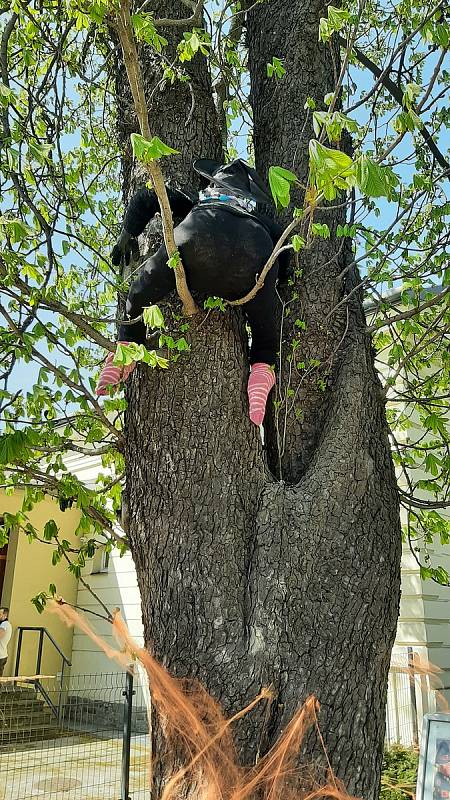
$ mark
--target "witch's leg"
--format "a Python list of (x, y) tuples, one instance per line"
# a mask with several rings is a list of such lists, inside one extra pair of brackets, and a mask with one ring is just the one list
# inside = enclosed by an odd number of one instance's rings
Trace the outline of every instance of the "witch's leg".
[(251, 370), (248, 383), (249, 409), (249, 414), (251, 421), (258, 425), (262, 424), (264, 418), (267, 400), (269, 394), (275, 383), (275, 366), (279, 344), (279, 334), (276, 311), (277, 297), (275, 289), (276, 277), (276, 264), (274, 274), (269, 273), (264, 286), (258, 293), (255, 298), (245, 305), (244, 309), (251, 331), (251, 337), (250, 358)]
[[(137, 279), (133, 282), (129, 290), (126, 305), (126, 315), (131, 319), (141, 316), (143, 308), (164, 299), (175, 287), (175, 278), (173, 269), (168, 267), (166, 247), (162, 246), (157, 253), (146, 260)], [(122, 367), (113, 365), (114, 353), (109, 353), (101, 372), (95, 391), (98, 396), (108, 394), (108, 387), (117, 385), (121, 382), (126, 380), (135, 367), (135, 363)], [(120, 326), (118, 341), (125, 344), (132, 342), (139, 344), (145, 344), (146, 338), (146, 328), (142, 320), (132, 324), (124, 324)]]

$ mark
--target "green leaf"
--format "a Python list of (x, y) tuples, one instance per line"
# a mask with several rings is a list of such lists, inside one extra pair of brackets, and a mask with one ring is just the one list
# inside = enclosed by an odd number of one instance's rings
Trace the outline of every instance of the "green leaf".
[(269, 185), (277, 207), (287, 208), (290, 202), (290, 194), (291, 186), (298, 182), (297, 176), (289, 170), (276, 166), (274, 166), (269, 168)]
[(336, 236), (339, 238), (347, 237), (351, 238), (355, 237), (357, 232), (357, 228), (356, 224), (351, 225), (347, 224), (343, 225), (338, 224), (336, 230)]
[(190, 351), (190, 346), (184, 337), (180, 337), (176, 342), (176, 349), (180, 352), (186, 352)]
[(283, 178), (291, 184), (298, 182), (297, 176), (291, 171), (287, 169), (280, 167), (274, 167), (270, 169), (273, 169), (277, 175)]
[(157, 52), (161, 52), (162, 50), (168, 43), (167, 39), (160, 35), (155, 27), (153, 16), (149, 13), (137, 13), (131, 16), (131, 20), (136, 37), (138, 41), (142, 41), (153, 46), (153, 47)]
[(147, 327), (152, 329), (159, 328), (165, 328), (165, 323), (164, 318), (162, 313), (157, 305), (152, 305), (143, 309), (143, 319), (144, 323)]
[(135, 357), (134, 349), (132, 345), (125, 345), (121, 343), (118, 343), (116, 349), (115, 356), (114, 354), (113, 364), (117, 366), (128, 366), (136, 360)]
[(328, 111), (315, 111), (313, 114), (313, 129), (317, 137), (324, 126), (330, 143), (331, 142), (340, 140), (344, 129), (352, 133), (357, 133), (359, 129), (359, 125), (356, 121), (340, 112), (336, 111), (330, 114)]
[(295, 252), (299, 252), (306, 244), (305, 240), (301, 237), (299, 235), (295, 234), (292, 238), (291, 243), (292, 241), (292, 246)]
[(176, 269), (181, 263), (181, 257), (180, 253), (177, 249), (170, 257), (167, 262), (168, 266), (172, 269)]
[(222, 298), (214, 297), (208, 297), (204, 302), (204, 309), (215, 309), (217, 308), (224, 312), (226, 311), (226, 307), (224, 302)]
[(146, 350), (144, 355), (142, 361), (147, 364), (153, 368), (157, 367), (157, 366), (163, 369), (168, 369), (169, 365), (169, 361), (165, 358), (158, 355), (155, 350), (150, 351)]
[(326, 42), (331, 38), (332, 34), (341, 30), (350, 19), (350, 13), (343, 9), (339, 9), (332, 6), (328, 6), (328, 19), (322, 18), (321, 17), (319, 25), (319, 41)]
[(139, 134), (133, 133), (131, 136), (131, 141), (133, 153), (137, 160), (145, 164), (148, 164), (165, 156), (173, 154), (177, 154), (180, 152), (165, 144), (156, 136), (149, 141)]
[(406, 85), (403, 95), (403, 103), (405, 106), (409, 106), (415, 102), (415, 100), (420, 94), (422, 90), (420, 86), (417, 83), (411, 82)]
[(316, 104), (314, 99), (308, 96), (304, 104), (304, 110), (313, 110), (316, 108)]
[(37, 161), (38, 163), (43, 164), (48, 161), (51, 149), (51, 145), (39, 142), (33, 141), (29, 141), (28, 146), (28, 158), (31, 160)]
[(26, 223), (22, 220), (18, 218), (9, 218), (5, 216), (0, 216), (0, 226), (6, 228), (7, 232), (13, 243), (18, 243), (25, 239), (29, 239), (34, 233), (33, 229)]
[(356, 163), (356, 181), (358, 186), (362, 192), (370, 197), (385, 197), (392, 200), (394, 188), (400, 183), (398, 178), (390, 167), (382, 166), (378, 164), (368, 157), (362, 156)]
[(47, 596), (45, 592), (42, 592), (32, 598), (31, 602), (35, 607), (37, 609), (38, 613), (42, 613), (44, 611), (47, 601)]
[(32, 448), (38, 444), (39, 440), (39, 432), (29, 428), (24, 430), (17, 430), (12, 433), (7, 433), (0, 436), (0, 463), (5, 465), (25, 462), (30, 459), (32, 452)]
[(58, 533), (58, 527), (55, 522), (56, 521), (52, 520), (47, 521), (44, 527), (43, 534), (43, 538), (47, 541), (51, 541)]
[(324, 223), (325, 224), (317, 223), (313, 223), (311, 226), (311, 230), (313, 234), (321, 238), (328, 239), (330, 238), (330, 230), (328, 225)]
[(182, 39), (177, 46), (178, 57), (181, 63), (182, 62), (190, 61), (198, 52), (208, 56), (211, 45), (211, 40), (210, 35), (205, 31), (197, 28), (192, 31), (185, 32)]
[(8, 87), (0, 81), (0, 105), (5, 108), (14, 101), (15, 97), (14, 92)]
[(435, 412), (432, 412), (423, 419), (423, 424), (427, 429), (432, 431), (437, 434), (439, 433), (445, 436), (447, 435), (447, 431), (445, 422), (444, 417)]
[(316, 140), (312, 139), (309, 144), (310, 164), (310, 172), (312, 184), (316, 187), (319, 192), (322, 191), (327, 200), (333, 200), (341, 189), (349, 189), (354, 183), (353, 163), (351, 158), (345, 153), (339, 150), (326, 147)]
[(272, 62), (267, 64), (267, 77), (275, 77), (276, 79), (280, 79), (286, 74), (286, 70), (283, 65), (283, 61), (277, 57), (273, 57)]
[(170, 364), (167, 359), (159, 357), (154, 350), (149, 351), (144, 346), (133, 343), (126, 345), (118, 343), (113, 363), (117, 365), (124, 366), (132, 363), (141, 361), (154, 368), (157, 366), (166, 370)]

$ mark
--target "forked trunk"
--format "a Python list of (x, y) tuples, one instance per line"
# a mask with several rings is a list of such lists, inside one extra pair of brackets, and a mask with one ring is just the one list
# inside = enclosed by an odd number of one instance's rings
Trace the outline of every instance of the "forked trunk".
[[(141, 594), (146, 640), (156, 656), (177, 675), (199, 677), (229, 715), (242, 707), (265, 685), (272, 684), (279, 693), (267, 719), (261, 709), (239, 724), (238, 739), (242, 763), (253, 764), (257, 753), (273, 743), (299, 705), (313, 691), (322, 705), (320, 720), (331, 765), (350, 791), (368, 798), (377, 798), (383, 739), (387, 673), (398, 613), (400, 548), (398, 502), (381, 392), (359, 294), (332, 316), (327, 316), (356, 279), (352, 268), (341, 274), (352, 255), (333, 234), (345, 215), (341, 210), (325, 212), (332, 238), (316, 242), (312, 251), (301, 257), (303, 273), (283, 327), (281, 386), (294, 389), (295, 403), (284, 424), (283, 407), (268, 421), (267, 452), (272, 474), (282, 475), (282, 482), (271, 476), (257, 430), (248, 419), (245, 385), (248, 373), (245, 337), (240, 311), (218, 312), (193, 320), (189, 336), (193, 351), (164, 372), (136, 369), (128, 393), (126, 470), (131, 542)], [(318, 3), (300, 6), (292, 0), (270, 0), (249, 13), (248, 30), (257, 166), (263, 173), (271, 163), (286, 166), (306, 178), (310, 125), (305, 123), (305, 97), (321, 98), (336, 85), (333, 58), (317, 41), (319, 18), (326, 12)], [(199, 57), (192, 62), (194, 104), (186, 101), (191, 94), (186, 84), (152, 92), (159, 73), (144, 51), (140, 54), (148, 77), (150, 116), (155, 132), (183, 155), (166, 162), (179, 186), (190, 185), (192, 155), (215, 157), (221, 148), (207, 68)], [(285, 58), (287, 73), (279, 83), (267, 79), (266, 65), (275, 56)], [(306, 322), (290, 375), (287, 361), (297, 318)], [(185, 16), (182, 2), (158, 2), (154, 16)], [(327, 766), (317, 741), (312, 736), (305, 747)], [(119, 75), (120, 105), (124, 102), (123, 78)], [(279, 457), (279, 443), (284, 440), (284, 453)]]

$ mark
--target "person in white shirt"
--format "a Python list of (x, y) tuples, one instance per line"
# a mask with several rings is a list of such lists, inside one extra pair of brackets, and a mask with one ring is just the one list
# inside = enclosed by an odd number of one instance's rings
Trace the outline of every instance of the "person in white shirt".
[(7, 647), (12, 635), (12, 627), (9, 621), (8, 622), (9, 609), (5, 607), (0, 607), (0, 677), (2, 677), (8, 656), (7, 651)]

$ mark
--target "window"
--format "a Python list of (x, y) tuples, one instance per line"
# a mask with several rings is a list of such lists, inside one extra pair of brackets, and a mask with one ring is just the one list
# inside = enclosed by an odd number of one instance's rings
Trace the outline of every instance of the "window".
[(93, 557), (92, 564), (91, 574), (109, 573), (110, 552), (104, 547), (99, 547)]

